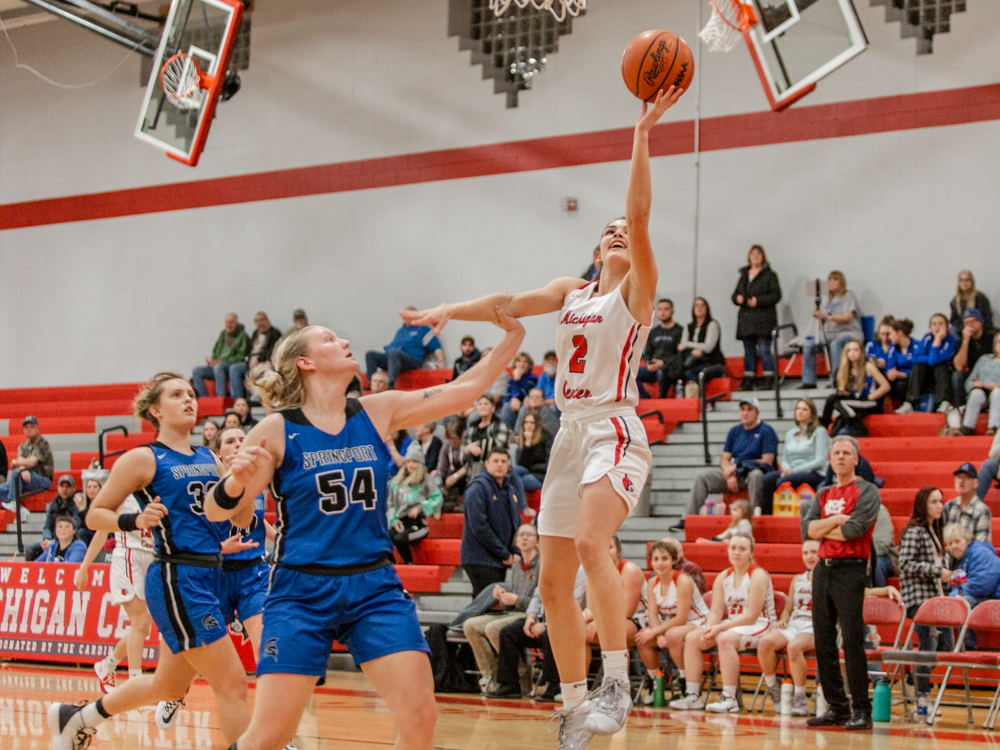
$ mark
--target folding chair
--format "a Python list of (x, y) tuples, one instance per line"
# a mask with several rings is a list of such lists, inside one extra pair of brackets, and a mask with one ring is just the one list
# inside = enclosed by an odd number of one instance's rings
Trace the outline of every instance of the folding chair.
[[(884, 650), (881, 655), (882, 663), (897, 666), (900, 679), (905, 679), (905, 667), (934, 666), (947, 663), (938, 661), (939, 652), (912, 651), (915, 626), (920, 625), (942, 628), (961, 628), (956, 640), (954, 650), (943, 655), (951, 659), (962, 649), (970, 613), (970, 606), (963, 598), (938, 596), (927, 600), (920, 606), (915, 614), (910, 628), (901, 650)], [(932, 709), (928, 713), (927, 723), (932, 724), (947, 687), (948, 681), (954, 666), (948, 665)], [(903, 710), (906, 715), (909, 699), (903, 690)]]
[[(968, 673), (970, 668), (986, 670), (1000, 671), (1000, 651), (978, 651), (938, 653), (936, 661), (938, 665), (962, 669), (965, 692), (965, 700), (968, 712), (968, 723), (973, 724), (973, 702), (970, 694)], [(979, 634), (990, 632), (1000, 633), (1000, 601), (992, 600), (981, 603), (973, 610), (968, 619), (967, 629), (975, 630)], [(997, 686), (990, 703), (986, 704), (979, 703), (976, 707), (987, 707), (988, 711), (983, 724), (984, 729), (994, 729), (1000, 709), (1000, 677)]]

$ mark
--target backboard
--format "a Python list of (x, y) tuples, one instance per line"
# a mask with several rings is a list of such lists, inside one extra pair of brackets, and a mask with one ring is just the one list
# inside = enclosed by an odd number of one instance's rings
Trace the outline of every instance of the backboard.
[[(196, 166), (204, 146), (222, 88), (244, 9), (243, 3), (238, 0), (172, 0), (164, 31), (155, 58), (135, 133), (136, 137), (165, 151), (168, 156), (191, 166)], [(187, 55), (196, 64), (202, 75), (193, 95), (186, 98), (182, 107), (168, 97), (162, 82), (164, 65), (177, 55)]]
[(776, 111), (783, 109), (814, 89), (816, 82), (864, 51), (867, 45), (867, 40), (851, 0), (746, 0), (752, 4), (759, 21), (743, 33), (772, 109)]

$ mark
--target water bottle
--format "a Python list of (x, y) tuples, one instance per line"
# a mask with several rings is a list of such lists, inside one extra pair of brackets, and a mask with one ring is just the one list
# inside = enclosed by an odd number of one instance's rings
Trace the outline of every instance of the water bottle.
[(654, 707), (663, 707), (665, 704), (665, 699), (664, 695), (665, 691), (665, 677), (662, 671), (658, 670), (654, 676)]
[(793, 684), (790, 680), (786, 680), (781, 684), (780, 701), (780, 715), (790, 715), (791, 713), (794, 690)]
[(874, 690), (872, 720), (880, 722), (889, 722), (891, 719), (891, 700), (890, 687), (888, 682), (883, 676), (876, 679)]
[(928, 717), (928, 694), (922, 691), (919, 695), (917, 710), (917, 718), (918, 722), (927, 723)]
[(680, 399), (684, 398), (684, 383), (683, 379), (678, 379), (676, 384), (675, 389), (676, 398)]
[(815, 700), (816, 716), (823, 716), (829, 709), (829, 705), (824, 697), (821, 685), (817, 685), (815, 693)]
[(702, 511), (703, 515), (714, 515), (714, 506), (715, 502), (713, 496), (708, 496), (705, 501), (705, 504)]

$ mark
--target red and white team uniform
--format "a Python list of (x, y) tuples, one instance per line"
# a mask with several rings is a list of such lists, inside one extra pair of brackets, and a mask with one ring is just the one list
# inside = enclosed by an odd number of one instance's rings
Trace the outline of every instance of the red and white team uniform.
[(793, 609), (787, 627), (779, 631), (789, 642), (801, 634), (813, 634), (812, 604), (812, 582), (808, 572), (797, 575), (793, 583)]
[[(644, 590), (644, 599), (650, 603), (655, 602), (660, 622), (665, 623), (677, 615), (678, 609), (678, 598), (676, 582), (682, 571), (674, 570), (670, 579), (666, 583), (656, 575), (652, 576), (646, 583)], [(704, 627), (709, 611), (696, 584), (692, 590), (691, 605), (686, 623)]]
[(542, 491), (538, 528), (541, 535), (574, 538), (581, 488), (607, 477), (630, 511), (635, 507), (651, 467), (651, 456), (644, 427), (636, 415), (638, 396), (635, 377), (650, 328), (633, 317), (619, 287), (604, 295), (594, 297), (599, 285), (596, 280), (568, 294), (561, 309), (557, 326), (556, 349), (559, 360), (556, 382), (556, 402), (562, 413), (560, 429), (555, 438)]
[[(116, 545), (113, 551), (110, 569), (110, 584), (113, 604), (119, 605), (137, 597), (145, 602), (145, 580), (147, 570), (153, 559), (154, 547), (152, 533), (148, 530), (122, 531), (115, 532)], [(119, 512), (126, 514), (143, 512), (133, 495), (129, 495), (119, 508)]]
[[(732, 619), (743, 614), (749, 602), (751, 577), (757, 566), (752, 564), (738, 585), (735, 581), (735, 572), (733, 568), (727, 568), (723, 573), (723, 591), (726, 610), (725, 619)], [(769, 575), (764, 604), (761, 614), (755, 622), (748, 625), (740, 626), (730, 629), (742, 636), (739, 649), (756, 648), (760, 639), (776, 621), (774, 593)]]

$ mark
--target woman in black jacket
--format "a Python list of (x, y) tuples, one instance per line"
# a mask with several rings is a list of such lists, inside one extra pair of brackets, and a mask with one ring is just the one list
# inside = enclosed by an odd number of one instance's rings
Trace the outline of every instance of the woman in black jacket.
[(964, 270), (959, 273), (957, 291), (950, 304), (950, 331), (960, 343), (962, 338), (963, 318), (965, 310), (970, 307), (978, 309), (982, 315), (984, 324), (984, 334), (989, 338), (994, 327), (991, 304), (987, 296), (977, 289), (974, 277), (970, 270)]
[(778, 275), (770, 269), (762, 246), (753, 244), (748, 254), (748, 265), (740, 269), (740, 277), (732, 297), (733, 303), (739, 307), (736, 338), (744, 343), (744, 375), (739, 390), (744, 391), (753, 390), (757, 361), (757, 351), (759, 350), (763, 372), (765, 389), (772, 388), (774, 375), (774, 364), (771, 348), (771, 333), (777, 326), (776, 306), (782, 297)]

